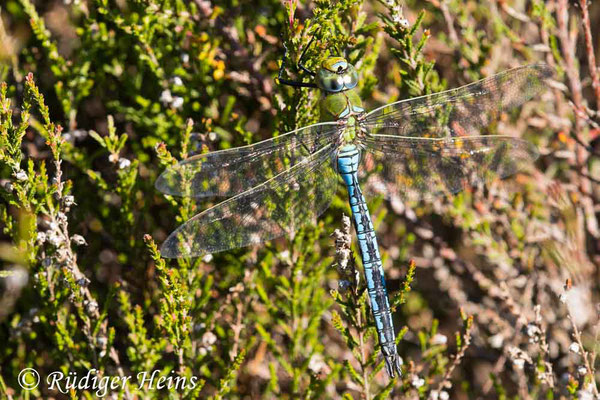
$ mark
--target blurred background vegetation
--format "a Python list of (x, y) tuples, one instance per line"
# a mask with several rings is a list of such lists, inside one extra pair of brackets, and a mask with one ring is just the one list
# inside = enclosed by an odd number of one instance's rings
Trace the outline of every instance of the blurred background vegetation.
[[(598, 346), (600, 170), (600, 86), (597, 69), (600, 5), (582, 1), (342, 0), (336, 1), (260, 0), (256, 1), (160, 0), (3, 0), (0, 4), (0, 101), (0, 398), (96, 398), (94, 390), (50, 391), (43, 385), (27, 393), (16, 381), (22, 368), (35, 368), (43, 378), (53, 371), (85, 373), (93, 367), (103, 376), (127, 376), (151, 370), (202, 379), (194, 390), (164, 390), (132, 384), (111, 393), (112, 398), (359, 399), (598, 398), (596, 356)], [(342, 292), (334, 255), (334, 233), (349, 210), (342, 190), (317, 226), (303, 228), (294, 237), (193, 260), (162, 260), (157, 248), (171, 230), (211, 204), (166, 197), (154, 190), (153, 182), (166, 166), (191, 154), (255, 142), (318, 121), (318, 91), (277, 86), (275, 81), (285, 42), (290, 50), (287, 77), (299, 76), (293, 65), (313, 35), (316, 41), (308, 52), (308, 67), (316, 67), (325, 56), (342, 50), (361, 73), (360, 92), (369, 108), (396, 100), (456, 87), (509, 68), (535, 62), (546, 62), (557, 71), (543, 96), (500, 118), (485, 131), (523, 137), (538, 146), (541, 156), (532, 168), (507, 181), (422, 203), (369, 199), (380, 241), (404, 362), (404, 377), (390, 383), (383, 368), (365, 295)]]

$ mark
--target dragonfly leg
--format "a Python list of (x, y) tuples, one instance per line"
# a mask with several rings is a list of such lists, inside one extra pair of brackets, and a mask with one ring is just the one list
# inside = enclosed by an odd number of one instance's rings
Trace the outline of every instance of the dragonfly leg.
[(308, 49), (311, 45), (314, 39), (314, 35), (313, 35), (310, 40), (306, 47), (303, 50), (300, 56), (299, 60), (297, 64), (297, 68), (300, 69), (314, 77), (317, 76), (315, 72), (308, 69), (304, 64), (304, 58)]
[[(287, 56), (288, 52), (287, 45), (282, 41), (284, 49), (284, 53), (281, 61), (281, 65), (279, 69), (277, 80), (278, 83), (294, 87), (302, 87), (317, 88), (317, 84), (299, 81), (295, 81), (282, 78), (285, 68), (285, 63)], [(303, 54), (304, 56), (304, 51)]]

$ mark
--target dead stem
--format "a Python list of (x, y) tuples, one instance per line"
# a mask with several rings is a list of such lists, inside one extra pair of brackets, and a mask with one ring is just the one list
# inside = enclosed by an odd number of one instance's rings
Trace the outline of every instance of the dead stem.
[(588, 64), (593, 87), (596, 99), (596, 106), (600, 109), (600, 80), (598, 73), (595, 57), (595, 53), (591, 30), (591, 26), (588, 5), (588, 0), (579, 0), (579, 4), (581, 9), (584, 35), (586, 46), (586, 53), (588, 60)]
[[(558, 36), (560, 40), (565, 62), (565, 66), (575, 110), (575, 135), (579, 143), (588, 143), (588, 138), (584, 136), (584, 121), (577, 110), (584, 110), (582, 90), (582, 84), (580, 78), (575, 55), (577, 33), (577, 28), (574, 23), (570, 32), (569, 27), (569, 14), (568, 9), (569, 5), (568, 0), (557, 0), (557, 12)], [(579, 180), (579, 188), (584, 193), (591, 193), (591, 182), (584, 176), (588, 175), (587, 158), (587, 153), (585, 147), (578, 145), (576, 148), (576, 166), (580, 169), (582, 173)], [(598, 225), (595, 215), (593, 202), (588, 197), (580, 199), (586, 215), (586, 225), (589, 232), (595, 237), (599, 237)]]

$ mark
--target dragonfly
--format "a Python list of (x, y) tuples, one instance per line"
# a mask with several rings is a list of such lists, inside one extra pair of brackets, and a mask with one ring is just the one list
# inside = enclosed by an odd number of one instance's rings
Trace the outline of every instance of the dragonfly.
[(279, 83), (296, 87), (307, 87), (320, 90), (320, 122), (250, 145), (195, 155), (167, 168), (156, 181), (156, 189), (168, 195), (200, 198), (207, 197), (223, 197), (227, 199), (199, 213), (176, 229), (162, 245), (161, 254), (165, 258), (195, 257), (259, 243), (293, 233), (303, 226), (317, 223), (317, 219), (330, 205), (341, 179), (346, 188), (380, 348), (389, 377), (401, 376), (402, 360), (397, 351), (396, 338), (381, 258), (373, 223), (360, 183), (374, 176), (373, 186), (406, 199), (417, 199), (457, 193), (477, 179), (505, 178), (533, 163), (538, 155), (535, 146), (526, 141), (511, 136), (481, 135), (481, 131), (504, 112), (520, 106), (541, 92), (552, 75), (551, 69), (543, 63), (518, 67), (458, 88), (410, 99), (397, 101), (366, 112), (358, 92), (358, 74), (356, 68), (342, 56), (328, 56), (314, 72), (302, 64), (303, 52), (297, 67), (309, 75), (312, 81), (282, 79), (285, 57), (278, 75)]

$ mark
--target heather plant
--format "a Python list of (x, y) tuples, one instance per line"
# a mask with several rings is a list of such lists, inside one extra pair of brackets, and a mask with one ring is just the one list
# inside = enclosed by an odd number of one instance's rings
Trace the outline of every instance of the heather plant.
[[(598, 395), (599, 275), (600, 79), (597, 65), (599, 6), (585, 1), (480, 1), (433, 0), (425, 2), (387, 0), (287, 1), (78, 0), (62, 1), (7, 0), (0, 5), (0, 323), (0, 398), (245, 398), (448, 399), (452, 398), (595, 399)], [(367, 108), (456, 87), (519, 65), (544, 62), (556, 72), (543, 95), (519, 108), (495, 117), (482, 133), (518, 136), (535, 144), (541, 156), (529, 169), (505, 181), (476, 186), (454, 196), (413, 201), (370, 195), (368, 201), (380, 242), (404, 375), (390, 380), (385, 371), (350, 223), (346, 194), (341, 190), (317, 224), (264, 244), (191, 259), (164, 259), (159, 246), (171, 231), (220, 199), (196, 200), (162, 195), (153, 187), (157, 176), (167, 167), (196, 154), (253, 143), (319, 121), (318, 91), (277, 85), (277, 76), (285, 53), (283, 79), (309, 79), (296, 64), (305, 50), (307, 68), (315, 68), (326, 56), (343, 54), (360, 72), (359, 90)], [(117, 378), (118, 388), (49, 388), (45, 380), (53, 373), (84, 375), (92, 369), (95, 376)], [(153, 372), (181, 383), (178, 388), (161, 388), (149, 377)], [(34, 388), (34, 376), (21, 373), (35, 368), (43, 382)]]

